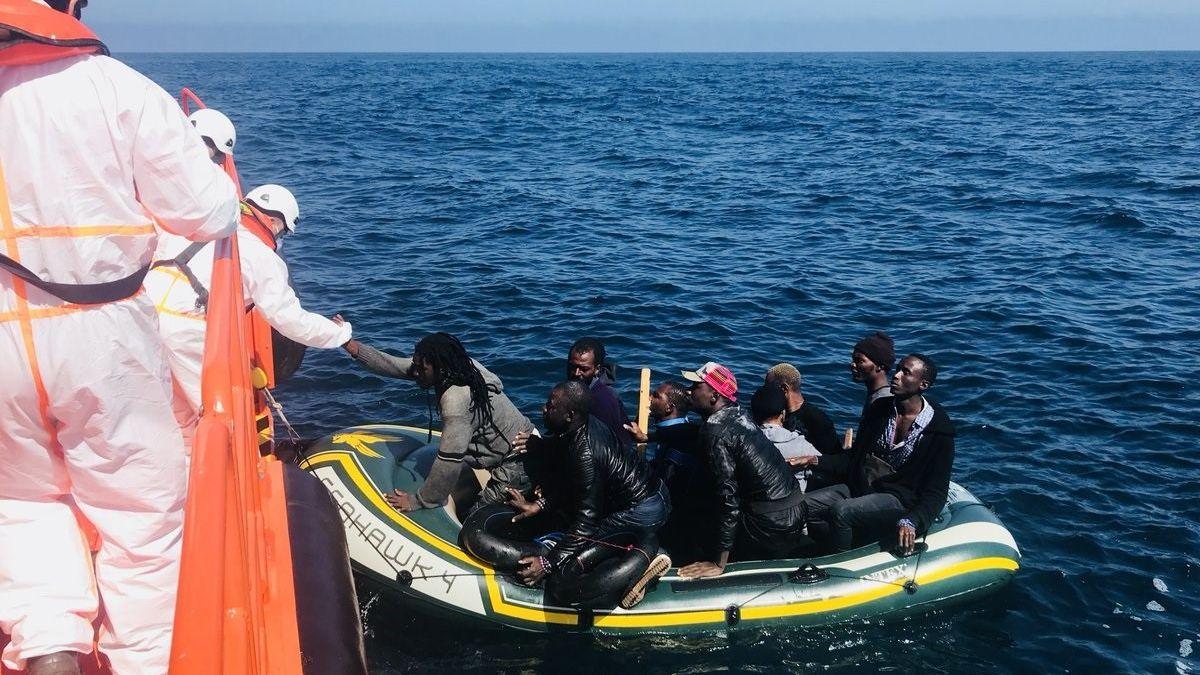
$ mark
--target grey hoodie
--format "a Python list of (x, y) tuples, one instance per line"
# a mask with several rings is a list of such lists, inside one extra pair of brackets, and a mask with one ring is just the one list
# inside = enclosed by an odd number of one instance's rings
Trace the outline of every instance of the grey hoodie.
[[(534, 425), (516, 407), (504, 393), (501, 380), (478, 362), (472, 360), (487, 385), (493, 410), (493, 425), (485, 425), (470, 412), (470, 389), (464, 386), (452, 386), (442, 393), (439, 402), (439, 411), (443, 425), (437, 457), (424, 484), (415, 495), (418, 502), (424, 509), (443, 505), (456, 483), (464, 463), (473, 468), (491, 470), (498, 467), (511, 450), (511, 441), (520, 432), (534, 430)], [(390, 355), (361, 343), (355, 359), (367, 369), (380, 375), (410, 380), (414, 379), (410, 372), (412, 358)]]
[[(777, 447), (785, 459), (803, 456), (817, 456), (821, 454), (804, 436), (795, 431), (789, 430), (779, 425), (767, 424), (759, 426), (763, 432)], [(808, 469), (799, 469), (794, 474), (802, 491), (806, 490)]]

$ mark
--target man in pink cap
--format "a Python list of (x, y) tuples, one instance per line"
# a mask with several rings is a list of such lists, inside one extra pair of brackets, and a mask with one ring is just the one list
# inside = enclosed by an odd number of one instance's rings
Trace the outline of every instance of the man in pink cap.
[(793, 477), (793, 472), (775, 446), (761, 431), (747, 412), (737, 406), (737, 380), (729, 369), (715, 362), (708, 362), (695, 371), (683, 371), (683, 377), (694, 383), (691, 389), (692, 408), (705, 419), (700, 431), (699, 447), (707, 456), (716, 481), (718, 505), (718, 553), (713, 561), (701, 561), (680, 568), (680, 576), (694, 578), (721, 575), (733, 552), (741, 560), (773, 559), (793, 556), (805, 541), (802, 534), (806, 513), (803, 494)]

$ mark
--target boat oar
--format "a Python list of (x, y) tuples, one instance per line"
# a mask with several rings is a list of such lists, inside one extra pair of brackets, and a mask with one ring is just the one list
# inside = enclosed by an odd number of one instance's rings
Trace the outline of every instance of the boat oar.
[[(649, 409), (651, 377), (651, 372), (649, 368), (640, 368), (640, 384), (637, 423), (639, 428), (648, 433)], [(637, 448), (639, 453), (644, 455), (646, 448), (646, 443), (638, 443)]]

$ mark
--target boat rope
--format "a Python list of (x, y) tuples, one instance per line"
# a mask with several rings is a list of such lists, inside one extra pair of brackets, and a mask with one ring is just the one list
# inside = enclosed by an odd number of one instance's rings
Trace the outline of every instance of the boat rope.
[(648, 561), (652, 559), (645, 550), (632, 544), (621, 545), (606, 541), (575, 534), (568, 534), (567, 536), (579, 539), (588, 542), (593, 543), (628, 552), (636, 550), (644, 556)]
[[(817, 570), (831, 578), (836, 578), (859, 581), (869, 581), (886, 585), (896, 586), (905, 590), (910, 594), (914, 594), (919, 587), (916, 580), (919, 567), (923, 554), (928, 550), (927, 546), (920, 546), (915, 553), (916, 559), (911, 577), (903, 581), (878, 579), (865, 575), (840, 574), (829, 569), (812, 566), (812, 569)], [(742, 601), (730, 605), (726, 610), (734, 609), (738, 610), (763, 596), (776, 590), (787, 583), (794, 582), (790, 574), (783, 577), (780, 581), (769, 587)], [(923, 544), (926, 536), (922, 536), (917, 543)], [(799, 570), (804, 571), (804, 565)]]
[[(379, 548), (379, 545), (374, 542), (368, 537), (366, 529), (353, 518), (342, 518), (343, 522), (347, 522), (352, 523), (355, 529), (366, 543), (367, 542), (392, 569), (396, 576), (397, 581), (402, 581), (406, 574), (410, 579), (410, 583), (413, 576), (410, 572), (402, 567), (398, 566)], [(306, 464), (309, 462), (309, 456), (306, 448), (302, 443), (297, 445), (297, 449), (299, 454)], [(270, 396), (268, 393), (268, 399), (271, 400)]]
[[(282, 407), (267, 388), (263, 388), (262, 391), (274, 411), (279, 417), (295, 444), (298, 453), (307, 464), (309, 459), (307, 448), (294, 428), (287, 419)], [(399, 581), (406, 575), (413, 578), (410, 572), (394, 564), (384, 552), (369, 538), (365, 529), (356, 520), (343, 518), (343, 522), (351, 522), (364, 541), (368, 543), (392, 569)], [(463, 574), (462, 576), (478, 576), (478, 574)], [(446, 575), (450, 576), (459, 576), (461, 575)]]
[[(918, 550), (916, 560), (914, 564), (912, 576), (902, 587), (910, 594), (915, 594), (919, 586), (916, 580), (923, 555), (928, 549), (928, 545), (926, 544)], [(924, 544), (924, 535), (918, 544)]]
[(277, 414), (280, 420), (289, 433), (291, 440), (297, 443), (298, 447), (301, 443), (301, 438), (285, 415), (282, 406), (273, 395), (269, 389), (264, 387), (261, 391), (264, 393), (265, 397), (275, 414)]
[(397, 582), (404, 586), (410, 586), (413, 581), (431, 579), (445, 579), (461, 577), (480, 577), (487, 576), (487, 572), (466, 572), (442, 574), (432, 574), (414, 575), (407, 570), (402, 569), (397, 574)]
[[(915, 553), (916, 559), (911, 577), (903, 581), (878, 579), (867, 575), (839, 574), (828, 569), (821, 568), (830, 577), (852, 580), (865, 581), (869, 581), (886, 585), (892, 585), (902, 588), (911, 594), (915, 593), (918, 587), (916, 580), (923, 554), (928, 550), (927, 545), (918, 547)], [(924, 544), (925, 537), (923, 535), (918, 542), (918, 544)]]

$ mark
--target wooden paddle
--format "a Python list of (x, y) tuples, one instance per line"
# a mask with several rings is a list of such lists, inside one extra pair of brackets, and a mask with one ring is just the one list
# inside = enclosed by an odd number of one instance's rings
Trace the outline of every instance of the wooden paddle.
[[(644, 432), (648, 433), (649, 412), (651, 377), (651, 372), (649, 368), (640, 368), (640, 384), (637, 420), (638, 427)], [(637, 447), (639, 454), (644, 455), (646, 448), (646, 443), (639, 443)]]

